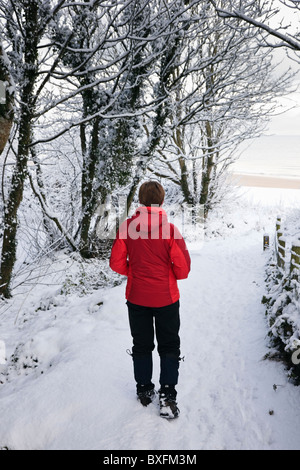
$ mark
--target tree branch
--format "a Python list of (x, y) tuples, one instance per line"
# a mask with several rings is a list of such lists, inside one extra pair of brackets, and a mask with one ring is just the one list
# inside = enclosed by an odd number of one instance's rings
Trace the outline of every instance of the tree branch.
[(258, 21), (244, 14), (238, 10), (229, 11), (218, 7), (214, 0), (209, 0), (214, 7), (218, 15), (222, 18), (234, 18), (242, 20), (255, 27), (267, 32), (269, 35), (273, 36), (282, 41), (283, 42), (272, 47), (281, 47), (285, 46), (295, 51), (300, 51), (300, 42), (296, 39), (288, 35), (282, 33), (272, 28), (266, 24)]

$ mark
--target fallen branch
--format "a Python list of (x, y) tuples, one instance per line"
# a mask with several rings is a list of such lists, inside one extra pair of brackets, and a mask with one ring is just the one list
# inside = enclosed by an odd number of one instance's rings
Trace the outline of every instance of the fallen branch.
[(69, 235), (67, 230), (62, 224), (59, 220), (58, 216), (56, 214), (52, 213), (50, 209), (49, 209), (44, 195), (41, 194), (38, 188), (36, 188), (31, 174), (28, 170), (28, 174), (31, 187), (34, 194), (38, 199), (40, 203), (42, 209), (44, 213), (49, 219), (53, 221), (58, 229), (65, 238), (71, 247), (74, 251), (78, 251), (77, 248), (76, 244), (72, 237)]

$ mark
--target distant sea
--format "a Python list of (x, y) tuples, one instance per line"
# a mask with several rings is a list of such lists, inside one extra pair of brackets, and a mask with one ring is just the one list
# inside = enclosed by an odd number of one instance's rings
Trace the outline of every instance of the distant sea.
[(300, 178), (300, 135), (264, 135), (256, 139), (248, 142), (244, 145), (246, 147), (240, 159), (231, 166), (231, 169), (234, 173), (245, 174), (294, 178)]

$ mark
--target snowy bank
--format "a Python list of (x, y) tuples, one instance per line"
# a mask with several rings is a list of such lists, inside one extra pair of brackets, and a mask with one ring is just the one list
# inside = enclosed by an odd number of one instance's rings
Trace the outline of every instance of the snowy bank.
[(269, 334), (274, 350), (269, 353), (270, 357), (280, 358), (287, 366), (289, 370), (289, 377), (294, 380), (296, 384), (300, 384), (300, 280), (299, 276), (300, 260), (300, 225), (299, 218), (300, 214), (299, 209), (295, 209), (284, 217), (277, 220), (277, 235), (274, 241), (273, 248), (267, 268), (267, 293), (264, 299), (269, 327)]

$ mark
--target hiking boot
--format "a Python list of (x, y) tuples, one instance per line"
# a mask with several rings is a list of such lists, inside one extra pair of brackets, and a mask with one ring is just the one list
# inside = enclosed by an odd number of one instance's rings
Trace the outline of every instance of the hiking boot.
[(148, 406), (154, 400), (155, 396), (155, 392), (154, 388), (148, 389), (143, 389), (143, 386), (140, 386), (138, 391), (137, 392), (137, 397), (140, 402), (143, 406)]
[(168, 391), (168, 387), (165, 387), (159, 391), (159, 395), (160, 415), (161, 417), (169, 419), (173, 419), (178, 417), (180, 413), (180, 411), (177, 405), (176, 396), (176, 391), (173, 389), (169, 389)]

